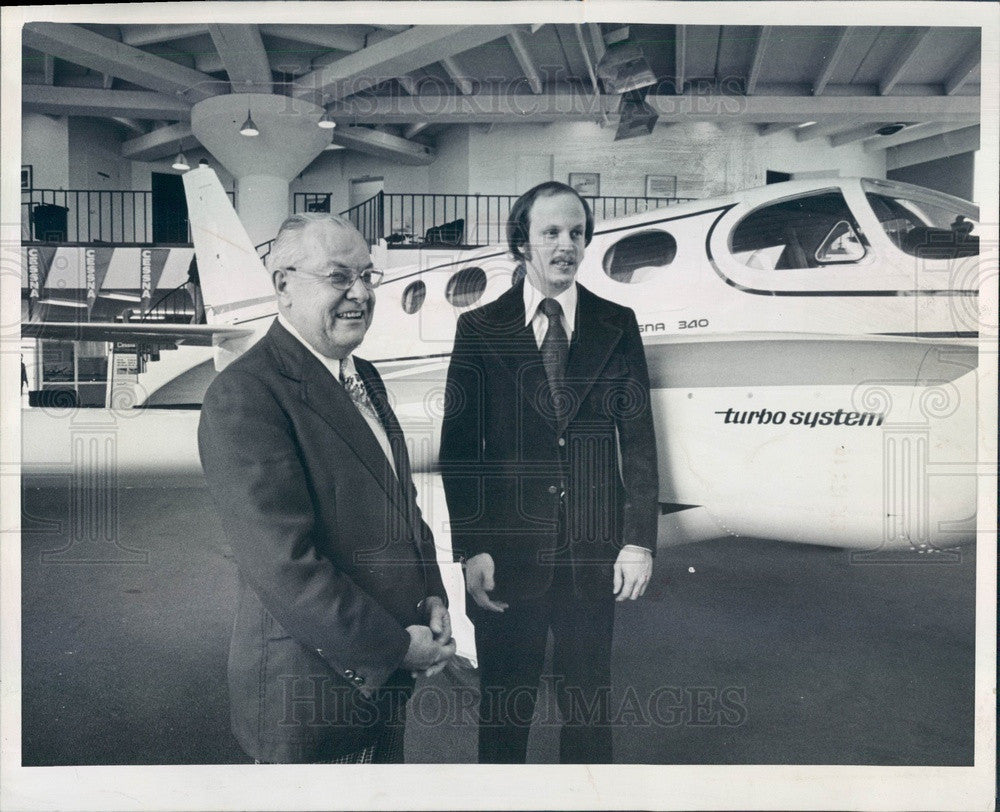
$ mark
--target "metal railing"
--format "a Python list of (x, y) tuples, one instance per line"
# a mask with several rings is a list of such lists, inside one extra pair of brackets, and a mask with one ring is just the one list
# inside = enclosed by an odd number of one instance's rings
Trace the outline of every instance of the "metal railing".
[[(385, 239), (390, 248), (429, 245), (449, 245), (478, 246), (505, 242), (508, 215), (518, 195), (415, 194), (381, 192), (371, 198), (342, 212), (361, 232), (371, 245)], [(586, 198), (597, 221), (627, 216), (693, 199), (679, 197), (601, 196)], [(310, 211), (330, 211), (332, 193), (294, 193), (293, 208), (296, 213)]]
[(272, 248), (276, 238), (272, 238), (272, 239), (260, 244), (256, 245), (255, 249), (261, 261), (265, 263)]
[(187, 281), (175, 288), (165, 292), (144, 311), (132, 311), (133, 317), (128, 320), (159, 323), (173, 323), (188, 324), (203, 321), (204, 313), (198, 313), (197, 304), (199, 295), (193, 282)]
[[(131, 245), (147, 245), (153, 243), (153, 196), (151, 191), (113, 190), (60, 190), (35, 188), (21, 191), (22, 233), (26, 242), (43, 241), (68, 243)], [(189, 224), (187, 228), (186, 244), (192, 243)], [(226, 192), (231, 200), (235, 201), (234, 192)]]

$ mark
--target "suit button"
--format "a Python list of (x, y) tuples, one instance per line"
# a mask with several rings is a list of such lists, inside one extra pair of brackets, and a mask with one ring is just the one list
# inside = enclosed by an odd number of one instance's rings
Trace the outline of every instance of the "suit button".
[(557, 442), (560, 447), (564, 447), (566, 445), (566, 441), (564, 437), (559, 437)]
[(548, 492), (553, 495), (557, 493), (558, 492), (558, 488), (554, 485), (550, 485), (548, 488)]
[(323, 651), (321, 648), (317, 648), (316, 651), (317, 654), (321, 656), (323, 655)]
[(355, 677), (355, 673), (354, 671), (350, 669), (346, 669), (344, 672), (344, 676), (349, 679), (351, 679)]
[(351, 680), (355, 685), (360, 686), (365, 683), (365, 679), (360, 676), (356, 676)]

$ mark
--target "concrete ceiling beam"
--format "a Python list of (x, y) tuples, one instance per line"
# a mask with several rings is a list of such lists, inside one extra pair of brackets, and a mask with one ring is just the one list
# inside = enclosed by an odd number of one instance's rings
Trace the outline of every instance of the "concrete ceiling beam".
[[(873, 96), (738, 96), (714, 94), (648, 95), (645, 100), (657, 113), (661, 122), (710, 121), (773, 124), (848, 118), (859, 123), (894, 121), (948, 121), (978, 123), (980, 114), (979, 98), (970, 96), (887, 97)], [(594, 96), (577, 92), (514, 95), (480, 92), (465, 96), (374, 97), (336, 102), (327, 107), (331, 113), (352, 123), (409, 125), (416, 121), (436, 123), (538, 123), (562, 120), (592, 121), (604, 113), (616, 119), (620, 97), (615, 95)]]
[(22, 107), (26, 110), (54, 115), (69, 115), (106, 117), (118, 115), (138, 119), (189, 120), (192, 105), (174, 96), (147, 91), (109, 90), (98, 88), (79, 88), (40, 86), (33, 85), (24, 87), (22, 94)]
[(928, 37), (932, 29), (928, 27), (919, 27), (912, 32), (903, 46), (899, 51), (880, 82), (879, 89), (880, 95), (888, 95), (896, 85), (900, 83), (907, 70), (914, 64), (917, 53)]
[(197, 139), (193, 134), (189, 123), (183, 122), (154, 130), (124, 142), (122, 146), (123, 157), (133, 160), (146, 161), (151, 161), (170, 156), (178, 152), (195, 148), (199, 143)]
[(224, 66), (234, 93), (270, 93), (272, 89), (272, 78), (270, 66), (258, 26), (252, 24), (213, 24), (208, 27), (210, 35)]
[(970, 122), (932, 122), (917, 124), (905, 128), (894, 134), (886, 136), (874, 136), (865, 142), (864, 146), (865, 152), (874, 152), (912, 142), (945, 134), (967, 128)]
[(468, 95), (472, 94), (474, 90), (472, 81), (468, 78), (463, 70), (454, 57), (447, 57), (441, 60), (441, 64), (462, 95)]
[(26, 24), (21, 32), (23, 45), (104, 74), (108, 74), (154, 91), (171, 94), (193, 103), (228, 90), (228, 86), (205, 74), (100, 35), (76, 25), (36, 22)]
[(759, 80), (763, 70), (766, 52), (772, 35), (772, 26), (761, 26), (756, 37), (753, 48), (753, 52), (747, 76), (745, 91), (747, 96), (753, 95), (756, 91)]
[(352, 52), (361, 51), (365, 46), (365, 36), (337, 26), (294, 24), (260, 24), (260, 32), (264, 34), (333, 50)]
[(120, 25), (122, 40), (125, 44), (135, 47), (148, 45), (201, 35), (207, 32), (208, 28), (205, 24), (185, 24), (175, 25), (152, 24), (148, 25)]
[(962, 88), (980, 68), (981, 60), (981, 49), (978, 44), (966, 54), (944, 82), (944, 90), (947, 95), (952, 95)]
[(683, 93), (686, 76), (687, 30), (687, 26), (683, 25), (675, 25), (674, 79), (675, 93), (679, 94)]
[(472, 25), (418, 26), (344, 57), (299, 79), (293, 96), (339, 100), (372, 87), (380, 83), (442, 60), (504, 36), (513, 29), (509, 26)]
[(849, 28), (841, 27), (833, 42), (831, 50), (824, 58), (823, 66), (813, 83), (813, 94), (818, 96), (822, 94), (826, 88), (844, 53), (849, 42)]
[(426, 165), (432, 163), (436, 154), (433, 148), (386, 133), (362, 127), (344, 127), (334, 130), (332, 142), (339, 145), (381, 158), (412, 165)]
[(543, 89), (542, 79), (521, 33), (513, 31), (506, 36), (507, 41), (515, 56), (532, 92), (539, 95)]

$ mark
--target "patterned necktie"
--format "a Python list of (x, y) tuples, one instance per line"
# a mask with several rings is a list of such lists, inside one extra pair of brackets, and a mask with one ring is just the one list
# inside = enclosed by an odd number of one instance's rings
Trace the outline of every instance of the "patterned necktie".
[(369, 397), (363, 382), (356, 372), (345, 376), (344, 369), (345, 365), (341, 362), (340, 379), (347, 393), (360, 412), (374, 420), (377, 424), (381, 425), (381, 421), (376, 410)]
[(550, 388), (554, 398), (557, 411), (563, 398), (560, 392), (564, 379), (566, 365), (569, 349), (569, 342), (562, 321), (562, 309), (559, 303), (551, 298), (544, 298), (538, 308), (548, 317), (548, 327), (540, 348)]

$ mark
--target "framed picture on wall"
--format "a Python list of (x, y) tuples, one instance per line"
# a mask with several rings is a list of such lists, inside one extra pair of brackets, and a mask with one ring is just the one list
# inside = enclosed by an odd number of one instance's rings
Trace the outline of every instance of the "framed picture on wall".
[(676, 176), (662, 175), (646, 175), (645, 196), (653, 198), (669, 198), (676, 197), (677, 187), (677, 180)]
[(21, 165), (20, 188), (23, 190), (29, 190), (33, 188), (33, 165)]
[(586, 197), (591, 196), (595, 197), (600, 195), (600, 177), (599, 173), (585, 172), (569, 172), (568, 184), (582, 196)]

